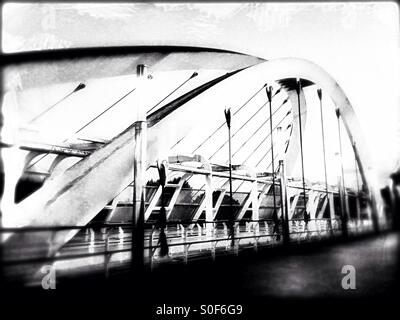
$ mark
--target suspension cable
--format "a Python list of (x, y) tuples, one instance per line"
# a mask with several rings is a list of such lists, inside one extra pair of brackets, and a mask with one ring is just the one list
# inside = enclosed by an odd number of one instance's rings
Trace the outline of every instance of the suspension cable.
[(197, 76), (199, 74), (196, 72), (194, 72), (191, 76), (182, 83), (166, 96), (156, 104), (149, 110), (147, 111), (147, 115), (148, 114), (152, 111), (159, 105), (164, 101), (178, 90), (183, 86), (189, 81), (193, 78)]
[[(252, 134), (249, 135), (252, 137), (256, 134), (257, 134), (260, 129), (268, 122), (269, 118), (269, 116)], [(251, 140), (249, 139), (248, 139), (233, 153), (232, 157), (233, 157)], [(279, 108), (275, 110), (273, 114), (274, 115), (279, 111), (288, 100), (287, 99), (278, 107)], [(285, 117), (291, 112), (289, 110), (289, 112)]]
[[(233, 113), (233, 117), (235, 115), (245, 107), (258, 93), (262, 91), (262, 89), (267, 85), (265, 84), (250, 97), (245, 103), (240, 106), (238, 110), (237, 110)], [(225, 124), (225, 122), (223, 122), (220, 126), (205, 139), (199, 146), (194, 149), (192, 153), (194, 153), (206, 143), (210, 138), (214, 136), (214, 134), (218, 132)], [(181, 141), (183, 139), (182, 137)]]
[[(235, 115), (247, 105), (262, 89), (266, 87), (266, 83), (262, 88), (256, 91), (240, 108), (233, 113), (233, 115)], [(217, 132), (225, 125), (225, 122), (219, 127), (195, 149), (192, 153), (194, 153), (207, 141)], [(176, 143), (175, 144), (171, 149), (174, 147), (183, 140), (186, 136), (184, 136)], [(281, 91), (280, 87), (275, 94), (275, 95), (279, 93)], [(210, 160), (213, 156), (207, 159)], [(190, 178), (187, 180), (190, 180), (191, 176)], [(262, 108), (261, 106), (260, 110)], [(240, 130), (239, 128), (238, 132)], [(236, 131), (235, 135), (237, 133)], [(202, 189), (204, 186), (203, 184), (203, 186)]]
[[(246, 181), (242, 181), (241, 183), (235, 191), (236, 192), (245, 182)], [(268, 172), (268, 170), (271, 166), (271, 162), (267, 167), (266, 169)], [(279, 155), (276, 155), (274, 159), (277, 159)], [(276, 173), (278, 170), (279, 169), (276, 169)]]
[(87, 86), (83, 83), (79, 83), (77, 87), (76, 88), (61, 99), (43, 111), (29, 121), (28, 124), (30, 124), (42, 116), (49, 111), (55, 107), (60, 103), (65, 100), (74, 93), (81, 90), (85, 88)]
[[(259, 147), (267, 140), (270, 135), (269, 133), (257, 146), (251, 153), (249, 153), (248, 157), (244, 160), (243, 164), (244, 164), (253, 156), (255, 151), (258, 150)], [(284, 117), (273, 129), (275, 130), (286, 118)]]
[[(234, 133), (233, 134), (231, 138), (232, 138), (245, 126), (263, 109), (261, 108), (264, 108), (267, 103), (267, 102), (263, 104), (250, 118)], [(210, 157), (209, 159), (211, 160), (228, 142), (230, 140), (226, 140)]]
[[(134, 88), (127, 93), (116, 101), (94, 118), (92, 119), (87, 123), (75, 132), (74, 135), (78, 133), (88, 126), (101, 116), (112, 108), (125, 98), (130, 94), (135, 91), (136, 88)], [(31, 168), (47, 156), (50, 154), (48, 153), (46, 153), (36, 161), (28, 166), (27, 169), (27, 170)], [(65, 142), (69, 140), (71, 138), (68, 138), (63, 141), (64, 142)]]
[[(231, 138), (235, 137), (239, 132), (241, 130), (260, 112), (266, 105), (268, 102), (268, 101), (262, 105), (246, 122), (238, 129), (236, 131), (232, 136)], [(228, 141), (227, 139), (210, 157), (209, 160), (210, 160), (225, 146)], [(282, 105), (280, 107), (275, 110), (275, 111), (279, 110), (279, 109)], [(278, 93), (279, 89), (276, 94), (274, 96)]]

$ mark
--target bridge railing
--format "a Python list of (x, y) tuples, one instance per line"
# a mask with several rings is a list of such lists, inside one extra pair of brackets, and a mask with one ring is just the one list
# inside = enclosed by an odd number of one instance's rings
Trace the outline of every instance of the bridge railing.
[[(35, 227), (23, 228), (4, 228), (0, 230), (3, 235), (20, 236), (28, 236), (32, 233), (46, 233), (50, 231), (53, 235), (49, 241), (49, 248), (39, 248), (33, 243), (28, 247), (8, 248), (3, 260), (3, 270), (9, 279), (18, 279), (22, 270), (31, 270), (38, 268), (34, 277), (34, 282), (41, 277), (39, 270), (42, 265), (54, 265), (61, 275), (76, 272), (103, 272), (107, 277), (111, 270), (123, 269), (130, 265), (132, 246), (132, 223), (93, 223), (86, 226)], [(162, 245), (160, 228), (154, 223), (146, 223), (145, 234), (145, 248), (144, 253), (145, 261), (150, 267), (163, 262), (187, 262), (192, 259), (207, 258), (216, 259), (217, 256), (227, 254), (237, 254), (241, 251), (249, 248), (256, 251), (261, 247), (271, 247), (283, 245), (282, 223), (267, 219), (257, 220), (244, 219), (234, 221), (234, 227), (233, 242), (229, 220), (209, 221), (190, 221), (186, 220), (168, 221), (165, 229), (166, 241), (168, 245), (168, 256), (161, 256), (161, 249)], [(342, 231), (340, 218), (330, 220), (325, 219), (312, 219), (307, 222), (302, 219), (290, 219), (289, 224), (289, 230), (290, 242), (295, 243), (318, 241), (341, 236)], [(69, 230), (78, 230), (77, 235), (53, 255), (48, 250), (57, 243), (51, 243), (52, 239), (57, 239), (57, 234)], [(349, 221), (349, 229), (351, 236), (372, 231), (372, 224), (368, 221), (359, 222)], [(48, 254), (42, 255), (36, 253), (47, 249)]]

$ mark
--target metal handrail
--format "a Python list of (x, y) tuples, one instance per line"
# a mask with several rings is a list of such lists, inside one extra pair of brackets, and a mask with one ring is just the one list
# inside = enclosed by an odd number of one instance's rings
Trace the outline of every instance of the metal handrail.
[[(81, 243), (88, 248), (89, 252), (60, 254), (49, 257), (35, 257), (19, 259), (2, 260), (4, 267), (12, 267), (18, 265), (49, 263), (79, 259), (89, 259), (95, 257), (104, 257), (104, 261), (95, 261), (94, 265), (104, 264), (104, 270), (107, 277), (109, 273), (109, 265), (114, 255), (132, 252), (132, 240), (131, 236), (122, 237), (122, 243), (126, 248), (115, 248), (121, 245), (121, 238), (117, 235), (106, 233), (112, 229), (127, 227), (131, 229), (132, 223), (93, 223), (86, 226), (27, 227), (21, 228), (1, 228), (0, 232), (13, 232), (62, 231), (75, 229), (88, 230), (95, 228), (107, 229), (101, 233), (107, 237), (95, 244), (105, 249), (97, 252), (90, 252), (90, 245), (85, 241)], [(229, 220), (204, 221), (176, 220), (167, 222), (167, 225), (181, 226), (175, 231), (169, 231), (168, 244), (169, 248), (183, 247), (182, 251), (171, 253), (171, 257), (182, 257), (187, 264), (189, 256), (210, 257), (215, 258), (218, 243), (231, 241), (231, 237), (227, 233), (227, 227), (216, 227), (207, 234), (212, 237), (202, 239), (197, 237), (207, 236), (206, 224), (227, 224)], [(261, 246), (278, 246), (283, 244), (283, 234), (280, 220), (278, 229), (271, 230), (271, 226), (275, 224), (272, 219), (242, 219), (235, 221), (235, 246), (226, 245), (223, 252), (228, 254), (237, 253), (241, 250), (253, 247), (255, 251)], [(298, 224), (289, 229), (290, 242), (308, 241), (319, 241), (325, 238), (335, 238), (341, 230), (340, 218), (313, 218), (306, 225), (303, 219), (290, 219), (288, 223), (294, 222)], [(159, 236), (154, 234), (158, 231), (157, 223), (146, 223), (151, 226), (150, 233), (145, 235), (145, 239), (149, 244), (144, 246), (144, 250), (148, 253), (148, 262), (152, 268), (157, 251), (160, 247)], [(308, 226), (319, 221), (328, 222), (329, 220), (338, 222), (335, 228), (326, 224), (321, 227), (314, 225), (316, 229)], [(372, 231), (366, 226), (357, 226), (352, 234), (359, 234)], [(205, 248), (190, 250), (191, 246), (209, 243)], [(251, 223), (256, 223), (256, 225), (246, 226), (244, 230), (240, 228), (240, 222)], [(188, 226), (193, 224), (199, 228), (197, 234)], [(119, 262), (128, 263), (130, 259), (125, 257)], [(78, 248), (79, 243), (71, 247), (65, 247), (74, 250)], [(253, 239), (253, 242), (239, 243), (247, 239)], [(262, 237), (271, 240), (261, 241)], [(223, 253), (219, 249), (218, 254)]]

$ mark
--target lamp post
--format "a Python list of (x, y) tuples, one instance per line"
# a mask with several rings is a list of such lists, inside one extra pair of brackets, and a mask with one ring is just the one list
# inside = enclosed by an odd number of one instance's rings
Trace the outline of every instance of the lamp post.
[(234, 219), (233, 204), (232, 183), (232, 164), (231, 159), (232, 161), (231, 150), (231, 112), (230, 108), (224, 110), (225, 117), (228, 130), (229, 162), (229, 175), (230, 197), (230, 229), (231, 243), (231, 247), (234, 247), (235, 243), (234, 236)]

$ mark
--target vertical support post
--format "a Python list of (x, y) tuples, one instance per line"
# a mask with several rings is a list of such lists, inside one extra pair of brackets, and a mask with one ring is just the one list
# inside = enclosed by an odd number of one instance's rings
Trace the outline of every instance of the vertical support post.
[(145, 180), (146, 150), (147, 139), (146, 138), (147, 123), (144, 121), (138, 121), (135, 125), (135, 140), (134, 163), (134, 176), (133, 199), (133, 220), (132, 218), (133, 228), (132, 233), (134, 240), (132, 243), (132, 261), (135, 268), (142, 269), (144, 265), (144, 235), (145, 187), (144, 188)]
[[(144, 225), (145, 203), (145, 174), (146, 168), (147, 130), (147, 123), (145, 120), (145, 114), (142, 106), (140, 105), (143, 101), (139, 101), (137, 108), (137, 121), (135, 124), (135, 131), (134, 142), (135, 140), (133, 170), (134, 174), (133, 185), (133, 206), (132, 229), (132, 266), (135, 272), (141, 273), (144, 268)], [(137, 65), (137, 78), (144, 78), (146, 71), (145, 65)]]
[(347, 190), (345, 188), (345, 184), (344, 187), (344, 192), (345, 198), (344, 196), (345, 204), (345, 205), (347, 217), (348, 223), (350, 220), (350, 211), (349, 200), (349, 196)]
[(183, 234), (184, 250), (184, 261), (186, 265), (188, 261), (188, 252), (187, 235), (187, 227), (183, 226)]
[(339, 149), (339, 155), (338, 153), (339, 159), (340, 170), (339, 181), (340, 181), (339, 186), (339, 190), (341, 209), (342, 232), (344, 237), (347, 237), (348, 233), (348, 217), (346, 201), (346, 193), (345, 188), (344, 173), (342, 153), (341, 131), (340, 126), (340, 113), (339, 109), (336, 109), (337, 122), (338, 126)]
[[(340, 203), (340, 217), (341, 223), (342, 235), (345, 237), (347, 237), (348, 232), (347, 227), (347, 220), (346, 216), (344, 212), (345, 210), (344, 197), (342, 184), (342, 180), (340, 174), (338, 176), (338, 184)], [(339, 155), (337, 154), (336, 154), (337, 156)]]
[(333, 229), (333, 225), (332, 220), (333, 220), (336, 218), (335, 216), (334, 199), (333, 192), (330, 193), (326, 195), (329, 197), (329, 207), (330, 213), (331, 229), (333, 234), (335, 233)]
[[(210, 222), (213, 221), (213, 191), (212, 180), (212, 176), (211, 172), (204, 178), (206, 178), (205, 191), (205, 219), (206, 221), (205, 226), (206, 234), (206, 238), (210, 238), (212, 235), (213, 227), (213, 223)], [(213, 245), (212, 242), (211, 245)]]
[[(5, 275), (4, 277), (5, 272), (4, 267), (3, 260), (5, 260), (3, 256), (3, 236), (4, 232), (0, 231), (0, 288), (4, 288), (5, 286)], [(3, 161), (1, 156), (0, 158), (0, 184), (1, 182), (0, 189), (0, 196), (2, 199), (4, 188), (4, 182), (5, 174)], [(4, 228), (3, 227), (3, 216), (2, 211), (0, 206), (0, 229)], [(2, 93), (0, 90), (0, 94), (2, 97)], [(1, 87), (1, 82), (0, 84), (0, 89)]]
[(290, 242), (289, 223), (289, 214), (288, 212), (290, 205), (287, 192), (287, 184), (286, 171), (284, 161), (283, 159), (279, 161), (280, 173), (281, 195), (282, 216), (283, 226), (283, 240), (286, 245)]
[(154, 269), (153, 268), (153, 236), (155, 228), (153, 225), (152, 227), (149, 238), (149, 248), (148, 252), (149, 256), (150, 270)]
[(270, 86), (266, 88), (269, 104), (269, 115), (270, 131), (271, 157), (272, 177), (272, 181), (273, 201), (273, 215), (274, 221), (277, 221), (278, 217), (277, 218), (276, 205), (276, 200), (275, 181), (275, 177), (274, 148), (273, 137), (272, 110), (272, 90), (273, 90), (272, 86)]
[(255, 179), (252, 183), (251, 197), (252, 213), (252, 218), (253, 222), (252, 223), (254, 227), (254, 231), (257, 236), (259, 233), (259, 210), (258, 191), (258, 185), (256, 177)]
[(159, 180), (161, 188), (161, 206), (158, 217), (158, 226), (160, 230), (159, 236), (159, 240), (158, 244), (160, 248), (159, 253), (160, 257), (167, 256), (169, 252), (167, 236), (166, 237), (167, 221), (168, 217), (166, 212), (165, 203), (165, 188), (167, 180), (167, 168), (163, 162), (159, 163), (157, 160), (157, 167), (159, 174)]
[[(360, 197), (360, 189), (358, 175), (358, 167), (357, 160), (356, 156), (354, 156), (355, 164), (355, 168), (356, 184), (357, 188), (356, 203), (357, 221), (357, 226), (359, 225), (361, 218)], [(357, 143), (353, 142), (353, 150), (356, 150), (356, 144)]]
[(308, 228), (308, 223), (309, 219), (306, 206), (306, 191), (305, 182), (304, 163), (304, 159), (303, 142), (302, 127), (301, 110), (300, 101), (301, 83), (301, 79), (297, 79), (296, 91), (298, 99), (298, 103), (299, 123), (299, 135), (300, 141), (301, 161), (302, 179), (303, 193), (304, 219), (306, 228)]
[[(322, 141), (323, 153), (324, 173), (325, 186), (326, 198), (328, 202), (327, 208), (328, 208), (329, 212), (331, 208), (330, 204), (331, 200), (330, 202), (328, 183), (327, 173), (326, 154), (325, 140), (324, 125), (323, 111), (322, 102), (322, 89), (318, 88), (317, 92), (320, 103), (320, 111), (321, 131)], [(331, 233), (333, 233), (331, 215), (330, 216), (328, 220), (328, 225)]]
[(230, 109), (227, 109), (223, 112), (225, 112), (226, 123), (228, 128), (229, 156), (229, 174), (230, 196), (230, 230), (231, 242), (231, 246), (233, 249), (235, 245), (234, 232), (235, 234), (234, 223), (233, 200), (232, 183), (232, 165), (231, 161), (232, 157), (231, 152), (231, 113)]

